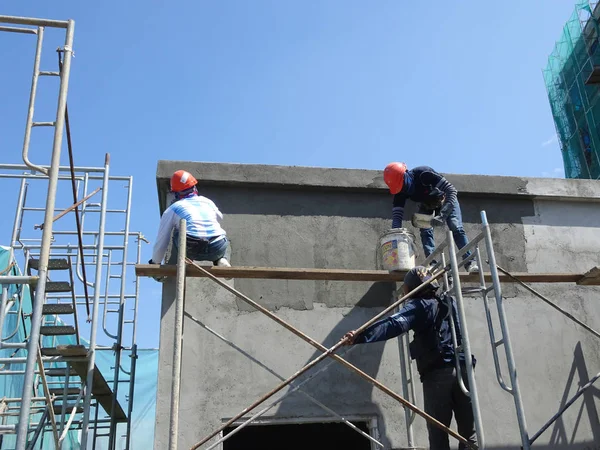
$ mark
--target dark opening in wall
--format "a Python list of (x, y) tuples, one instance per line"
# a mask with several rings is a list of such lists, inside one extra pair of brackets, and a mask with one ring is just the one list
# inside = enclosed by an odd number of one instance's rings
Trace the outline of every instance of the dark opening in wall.
[[(370, 450), (370, 441), (343, 423), (311, 423), (309, 424), (281, 424), (248, 426), (223, 442), (223, 450), (329, 450), (333, 449), (356, 450)], [(366, 422), (353, 422), (353, 424), (368, 434), (368, 427)], [(224, 435), (228, 434), (234, 429), (230, 427), (224, 430)]]

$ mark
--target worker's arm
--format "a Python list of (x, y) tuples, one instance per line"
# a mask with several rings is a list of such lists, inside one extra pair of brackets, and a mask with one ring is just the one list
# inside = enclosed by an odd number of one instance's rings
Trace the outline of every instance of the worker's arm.
[(158, 232), (155, 244), (154, 245), (152, 257), (152, 262), (156, 264), (160, 264), (165, 256), (172, 230), (176, 222), (176, 215), (173, 209), (170, 206), (164, 213), (161, 218)]
[(393, 198), (392, 219), (392, 228), (401, 228), (402, 226), (403, 216), (405, 204), (406, 204), (407, 196), (401, 192), (393, 196), (395, 197)]
[(403, 307), (399, 312), (387, 318), (382, 319), (369, 326), (361, 333), (357, 335), (351, 332), (345, 336), (351, 335), (351, 344), (370, 343), (387, 340), (398, 336), (412, 329), (417, 321), (420, 313), (418, 307), (411, 302)]

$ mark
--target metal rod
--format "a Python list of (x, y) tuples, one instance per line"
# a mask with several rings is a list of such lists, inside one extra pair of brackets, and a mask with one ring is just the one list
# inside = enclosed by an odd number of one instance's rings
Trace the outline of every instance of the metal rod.
[[(283, 396), (277, 400), (277, 403), (281, 402), (283, 398), (289, 396), (292, 392), (297, 390), (310, 401), (354, 430), (379, 446), (383, 448), (384, 445), (357, 427), (345, 418), (316, 399), (304, 390), (299, 389), (308, 379), (289, 391)], [(273, 375), (281, 381), (285, 379), (278, 373), (254, 357), (214, 330), (209, 327), (193, 316), (186, 312), (186, 316), (225, 343), (243, 355), (247, 358)], [(276, 404), (276, 402), (263, 412), (265, 412)], [(354, 347), (345, 352), (347, 355)], [(331, 360), (326, 367), (335, 361)], [(208, 450), (217, 444), (213, 444)], [(257, 418), (254, 416), (252, 422)], [(238, 432), (237, 428), (234, 432)]]
[(10, 32), (28, 34), (37, 34), (37, 30), (35, 29), (30, 28), (26, 28), (10, 27), (0, 26), (0, 32)]
[(132, 423), (131, 419), (134, 405), (135, 385), (136, 372), (138, 355), (137, 354), (137, 344), (134, 343), (132, 349), (130, 356), (131, 360), (131, 381), (129, 385), (129, 394), (128, 411), (127, 418), (128, 416), (126, 435), (126, 445), (125, 450), (129, 450), (131, 445), (132, 436), (131, 431)]
[(530, 450), (529, 438), (523, 404), (520, 392), (516, 367), (511, 345), (510, 336), (504, 308), (501, 288), (490, 229), (485, 211), (481, 211), (481, 217), (485, 232), (485, 238), (490, 270), (493, 282), (497, 308), (502, 334), (509, 372), (511, 380), (512, 390), (523, 449), (523, 450)]
[(509, 277), (532, 293), (538, 297), (546, 303), (573, 321), (592, 334), (596, 337), (600, 338), (600, 333), (593, 329), (553, 302), (533, 288), (523, 282), (518, 278), (514, 276), (504, 269), (497, 265), (497, 269), (504, 274)]
[[(467, 324), (462, 295), (461, 288), (456, 250), (452, 232), (449, 228), (446, 233), (447, 237), (449, 257), (452, 271), (454, 288), (454, 294), (456, 302), (461, 339), (469, 385), (469, 390), (478, 443), (477, 441), (478, 448), (483, 450), (485, 447), (485, 441), (482, 421), (475, 376), (474, 371)], [(450, 304), (450, 314), (453, 315), (453, 311), (452, 304)], [(457, 372), (457, 377), (462, 378), (461, 372)]]
[[(79, 222), (78, 217), (79, 217), (77, 209), (78, 209), (78, 206), (92, 197), (102, 189), (98, 188), (82, 199), (77, 202), (76, 192), (75, 190), (75, 195), (74, 204), (70, 206), (57, 215), (53, 218), (53, 222), (54, 222), (61, 218), (65, 215), (74, 210), (76, 214), (76, 221)], [(38, 225), (34, 225), (34, 229), (43, 229), (43, 224)], [(74, 182), (76, 181), (73, 177), (72, 180)]]
[(30, 284), (34, 283), (39, 280), (39, 276), (0, 276), (0, 285), (9, 285)]
[[(218, 440), (207, 448), (206, 450), (211, 450), (240, 431), (254, 421), (263, 415), (286, 398), (290, 395), (297, 391), (305, 384), (328, 369), (335, 361), (331, 360), (317, 371), (309, 376), (304, 380), (294, 386), (290, 386), (290, 388), (286, 393), (276, 400), (271, 403), (261, 410), (242, 423), (236, 426), (236, 428), (229, 433)], [(354, 349), (350, 347), (344, 354), (344, 355), (349, 353)], [(376, 441), (379, 445), (384, 446), (377, 441)], [(374, 438), (369, 436), (370, 440)]]
[[(406, 334), (403, 333), (402, 335), (398, 336), (398, 346), (400, 362), (400, 368), (402, 387), (402, 395), (408, 400), (414, 401), (414, 397), (411, 398), (410, 394), (407, 370), (410, 365), (410, 359), (407, 365), (408, 347), (406, 344)], [(414, 436), (412, 423), (414, 419), (414, 414), (408, 408), (404, 408), (406, 426), (407, 442), (407, 446), (411, 448), (415, 447), (414, 440)], [(400, 308), (396, 308), (394, 312), (397, 313)], [(411, 384), (413, 381), (411, 376), (411, 378)]]
[[(127, 260), (129, 240), (130, 216), (132, 197), (132, 190), (133, 178), (130, 178), (127, 193), (125, 225), (123, 239), (123, 253), (121, 273), (120, 294), (120, 303), (118, 311), (117, 333), (115, 345), (115, 362), (112, 405), (112, 411), (116, 410), (120, 370), (121, 363), (124, 320), (125, 317), (124, 312), (126, 301), (125, 293), (126, 289)], [(117, 424), (115, 415), (113, 414), (110, 427), (109, 450), (114, 450), (116, 445)], [(185, 280), (185, 260), (181, 260), (184, 272), (183, 276)], [(132, 417), (128, 416), (127, 420), (130, 421)]]
[[(54, 209), (56, 197), (60, 159), (64, 126), (64, 114), (67, 97), (72, 53), (74, 26), (74, 21), (68, 20), (65, 42), (65, 59), (60, 84), (56, 120), (56, 126), (54, 132), (53, 149), (49, 177), (43, 235), (38, 274), (40, 279), (37, 285), (33, 310), (28, 348), (28, 360), (26, 366), (23, 387), (23, 402), (18, 422), (16, 450), (25, 450), (28, 434), (28, 428), (32, 388), (37, 352), (39, 345), (40, 331), (48, 268), (48, 263), (52, 241), (52, 213)], [(0, 16), (0, 22), (4, 18)]]
[(58, 447), (58, 441), (59, 437), (56, 422), (56, 417), (54, 413), (53, 405), (53, 401), (51, 397), (47, 382), (46, 380), (45, 371), (42, 358), (41, 350), (38, 347), (37, 358), (38, 366), (40, 370), (41, 381), (44, 394), (46, 401), (47, 406), (49, 410), (49, 417), (51, 425), (55, 446)]
[[(460, 388), (465, 395), (470, 396), (470, 392), (466, 387), (463, 380), (462, 375), (460, 361), (460, 351), (456, 331), (456, 325), (454, 319), (453, 306), (451, 302), (446, 302), (448, 307), (448, 317), (450, 325), (452, 343), (454, 348), (454, 360), (458, 383)], [(443, 282), (444, 292), (450, 291), (448, 276), (445, 273)], [(446, 259), (444, 253), (442, 253), (441, 258), (442, 265), (446, 266)]]
[(33, 127), (33, 119), (35, 107), (35, 103), (39, 73), (44, 34), (44, 28), (40, 27), (37, 31), (37, 39), (32, 78), (28, 111), (27, 115), (24, 139), (22, 151), (22, 160), (29, 169), (40, 172), (48, 176), (49, 174), (49, 170), (43, 167), (34, 164), (30, 161), (28, 156), (30, 144), (32, 127)]
[(574, 396), (566, 402), (564, 406), (560, 408), (558, 412), (547, 422), (542, 427), (530, 440), (529, 443), (531, 445), (570, 407), (579, 397), (597, 381), (600, 377), (600, 373), (598, 373), (590, 380), (586, 384), (582, 386)]
[(45, 423), (48, 417), (49, 410), (48, 406), (44, 411), (42, 416), (35, 430), (34, 435), (29, 444), (27, 447), (28, 450), (32, 450), (34, 448), (37, 441), (44, 428)]
[(181, 219), (179, 223), (179, 239), (177, 253), (177, 272), (176, 285), (175, 308), (174, 339), (174, 344), (172, 366), (172, 376), (169, 433), (169, 450), (177, 450), (178, 433), (179, 400), (180, 394), (181, 370), (183, 343), (183, 321), (185, 297), (186, 263), (186, 219)]
[[(19, 358), (14, 357), (12, 358), (8, 357), (6, 358), (0, 358), (0, 364), (4, 365), (23, 364), (27, 362), (27, 357), (17, 357)], [(63, 357), (59, 356), (44, 356), (41, 361), (48, 362), (57, 362), (64, 361)]]
[(502, 389), (512, 394), (512, 389), (505, 382), (502, 374), (502, 370), (500, 364), (497, 345), (495, 345), (496, 341), (494, 326), (491, 315), (488, 294), (487, 296), (488, 290), (486, 287), (485, 280), (482, 270), (484, 264), (478, 247), (476, 253), (477, 262), (480, 269), (480, 284), (486, 318), (488, 327), (493, 358), (497, 380)]
[[(107, 315), (109, 310), (108, 306), (109, 302), (109, 298), (108, 295), (111, 277), (110, 274), (110, 267), (112, 259), (112, 252), (113, 251), (109, 250), (107, 260), (108, 271), (108, 275), (105, 282), (104, 303), (102, 323), (102, 327), (105, 334), (112, 339), (116, 339), (118, 337), (108, 331), (106, 325)], [(120, 304), (120, 300), (119, 300), (118, 304)], [(117, 302), (113, 302), (114, 305)], [(118, 298), (120, 298), (120, 294)]]
[[(70, 257), (68, 258), (69, 268), (69, 277), (71, 288), (71, 300), (73, 308), (73, 313), (74, 317), (73, 318), (75, 327), (76, 337), (76, 341), (77, 345), (80, 345), (80, 333), (78, 319), (77, 302), (75, 292), (75, 287), (74, 289), (75, 283), (73, 273), (72, 258)], [(85, 295), (86, 301), (86, 307), (88, 304), (88, 298), (87, 291)]]
[[(62, 435), (65, 425), (66, 407), (67, 403), (68, 391), (70, 383), (70, 365), (67, 365), (66, 369), (64, 386), (63, 389), (63, 393), (61, 409), (61, 422), (60, 426), (59, 435)], [(60, 449), (60, 441), (58, 446)]]
[[(83, 422), (81, 436), (81, 448), (86, 449), (89, 429), (89, 419), (94, 370), (95, 366), (96, 346), (100, 296), (102, 272), (103, 268), (102, 264), (97, 264), (96, 267), (94, 281), (94, 292), (89, 346), (88, 355), (88, 367), (87, 378), (85, 386), (85, 394), (83, 418)], [(104, 180), (102, 187), (102, 208), (106, 209), (108, 198), (108, 186), (109, 182), (108, 178), (110, 167), (110, 156), (106, 153), (105, 162)], [(104, 234), (106, 222), (106, 214), (101, 212), (99, 224), (99, 230), (97, 252), (99, 261), (104, 251)]]
[(8, 299), (8, 286), (3, 286), (1, 287), (2, 289), (0, 305), (0, 342), (2, 339), (2, 334), (6, 311)]
[[(69, 431), (69, 429), (77, 413), (77, 406), (81, 400), (83, 394), (85, 389), (82, 387), (76, 400), (73, 408), (71, 412), (68, 420), (65, 426), (62, 434), (59, 439), (59, 443), (58, 448), (61, 449), (64, 441)], [(84, 416), (82, 429), (82, 433), (86, 426), (85, 415)], [(88, 447), (81, 446), (80, 448), (84, 449)], [(82, 443), (84, 435), (82, 434)], [(87, 397), (87, 392), (86, 395)]]
[[(345, 344), (346, 340), (342, 339), (336, 344), (328, 349), (251, 299), (219, 279), (192, 260), (186, 257), (186, 261), (209, 278), (236, 296), (241, 299), (324, 353), (309, 363), (260, 399), (223, 425), (217, 430), (192, 447), (195, 450), (218, 434), (248, 412), (292, 382), (302, 374), (328, 357), (331, 357), (355, 372), (373, 385), (418, 414), (435, 426), (441, 429), (470, 448), (477, 448), (460, 435), (403, 398), (390, 389), (373, 378), (344, 359), (334, 353), (338, 348)], [(426, 287), (442, 275), (445, 271), (441, 270), (432, 275), (431, 279), (425, 282), (378, 314), (355, 331), (359, 333), (376, 321), (393, 310), (412, 296)]]
[(73, 21), (71, 20), (66, 21), (45, 19), (41, 19), (25, 17), (10, 16), (4, 15), (0, 15), (0, 23), (8, 23), (20, 25), (44, 26), (56, 28), (63, 28), (67, 29), (67, 33), (69, 32), (69, 28), (73, 29)]

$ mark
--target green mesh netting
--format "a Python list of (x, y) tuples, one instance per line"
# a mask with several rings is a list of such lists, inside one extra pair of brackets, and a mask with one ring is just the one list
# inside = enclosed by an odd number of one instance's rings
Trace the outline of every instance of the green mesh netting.
[(600, 179), (600, 63), (599, 26), (600, 8), (597, 8), (598, 2), (581, 0), (576, 3), (574, 11), (564, 27), (560, 37), (548, 59), (548, 63), (543, 73), (553, 116), (560, 144), (567, 178), (585, 178)]
[[(158, 351), (153, 349), (139, 349), (137, 355), (137, 361), (135, 379), (135, 392), (132, 415), (131, 434), (131, 450), (144, 450), (152, 448), (153, 444), (158, 366)], [(3, 334), (4, 339), (8, 342), (23, 342), (25, 338), (25, 331), (29, 332), (29, 318), (20, 324), (21, 318), (14, 313), (6, 316)], [(23, 387), (23, 374), (9, 375), (0, 375), (0, 398), (21, 398)], [(111, 380), (115, 360), (113, 351), (97, 351), (96, 364), (107, 380)], [(32, 305), (28, 286), (10, 286), (9, 298), (21, 302), (23, 311), (30, 314)], [(49, 427), (46, 427), (44, 432), (36, 442), (33, 450), (45, 450), (54, 449), (54, 442)], [(63, 449), (75, 450), (80, 449), (80, 430), (69, 431), (64, 442)], [(58, 336), (56, 342), (52, 341), (52, 337), (44, 336), (42, 346), (51, 347), (58, 344), (76, 344), (73, 336)], [(0, 435), (0, 449), (15, 449), (15, 434)], [(129, 383), (123, 383), (118, 396), (119, 402), (126, 411), (129, 400)], [(119, 424), (117, 430), (119, 438), (116, 443), (115, 450), (123, 450), (126, 446), (125, 437), (126, 431), (126, 424)], [(0, 272), (7, 270), (10, 265), (8, 248), (0, 246)], [(25, 356), (24, 350), (0, 349), (0, 357), (5, 358)], [(99, 438), (94, 449), (99, 450), (108, 450), (108, 438)], [(14, 364), (9, 366), (0, 366), (0, 370), (24, 370), (24, 364)], [(18, 416), (7, 416), (0, 421), (5, 424), (17, 423)], [(123, 365), (127, 368), (130, 354), (123, 352), (122, 359)], [(11, 274), (16, 275), (22, 274), (17, 266), (12, 266)], [(34, 414), (31, 419), (34, 423), (39, 421), (41, 414)], [(38, 386), (36, 396), (43, 397), (42, 386)], [(82, 415), (77, 413), (76, 420), (80, 420)], [(90, 433), (89, 448), (91, 447), (92, 433)], [(82, 339), (82, 344), (89, 345), (87, 341)], [(100, 419), (106, 415), (101, 410)], [(57, 367), (63, 364), (58, 362)]]

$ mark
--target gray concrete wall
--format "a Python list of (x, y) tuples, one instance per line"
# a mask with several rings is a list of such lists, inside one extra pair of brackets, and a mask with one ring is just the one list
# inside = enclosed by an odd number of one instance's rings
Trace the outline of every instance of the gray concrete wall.
[[(161, 210), (167, 202), (168, 178), (173, 171), (184, 167), (199, 178), (201, 193), (213, 199), (225, 214), (224, 225), (232, 244), (233, 265), (367, 269), (375, 268), (375, 254), (378, 238), (390, 225), (391, 199), (377, 171), (218, 164), (160, 161), (157, 174)], [(204, 328), (208, 326), (286, 378), (319, 354), (310, 346), (208, 280), (195, 278), (187, 281), (179, 448), (186, 449), (274, 387), (279, 380)], [(590, 181), (447, 175), (457, 187), (467, 234), (478, 234), (481, 210), (487, 210), (499, 264), (512, 271), (549, 272), (583, 272), (598, 264), (600, 245), (600, 182)], [(600, 370), (600, 346), (598, 340), (522, 289), (506, 284), (503, 289), (529, 428), (532, 435), (577, 388)], [(288, 281), (232, 279), (231, 284), (328, 347), (388, 305), (395, 285), (386, 283)], [(337, 363), (306, 385), (306, 391), (342, 415), (377, 419), (380, 435), (387, 448), (406, 448), (404, 413), (398, 404)], [(499, 387), (494, 371), (488, 333), (481, 299), (466, 298), (468, 323), (473, 350), (478, 359), (477, 377), (488, 448), (511, 449), (520, 447), (512, 397)], [(537, 448), (600, 448), (599, 389), (588, 391), (536, 444)], [(155, 449), (166, 449), (173, 335), (174, 285), (170, 281), (164, 285), (160, 337), (159, 387)], [(355, 348), (347, 359), (401, 394), (398, 342), (394, 340)], [(535, 286), (592, 327), (600, 328), (599, 288), (562, 284)], [(271, 419), (321, 417), (327, 414), (296, 393), (265, 415)], [(415, 419), (416, 445), (428, 447), (424, 420)], [(422, 406), (420, 386), (417, 381), (417, 404)]]

